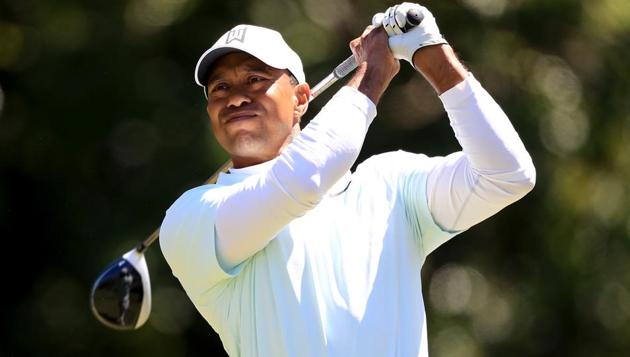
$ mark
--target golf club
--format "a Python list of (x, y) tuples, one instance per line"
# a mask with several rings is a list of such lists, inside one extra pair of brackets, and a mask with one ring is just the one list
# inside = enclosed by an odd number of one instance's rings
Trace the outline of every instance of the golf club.
[[(143, 252), (159, 237), (159, 227), (149, 237), (142, 241), (134, 248), (110, 264), (98, 277), (93, 284), (90, 297), (91, 310), (99, 321), (108, 327), (119, 330), (132, 330), (141, 327), (148, 319), (151, 308), (151, 290), (149, 272)], [(311, 91), (310, 102), (314, 99), (339, 79), (344, 77), (353, 71), (357, 66), (355, 58), (351, 55), (334, 69), (332, 73), (314, 86)], [(407, 25), (405, 31), (419, 24), (422, 20), (422, 14), (414, 10), (410, 10), (407, 14)], [(220, 173), (228, 171), (232, 166), (232, 162), (227, 160), (204, 184), (215, 184)]]

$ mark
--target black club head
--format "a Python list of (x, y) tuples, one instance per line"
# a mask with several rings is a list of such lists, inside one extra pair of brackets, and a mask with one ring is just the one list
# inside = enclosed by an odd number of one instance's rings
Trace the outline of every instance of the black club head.
[(120, 330), (129, 330), (136, 329), (143, 325), (148, 318), (151, 307), (151, 295), (149, 275), (144, 255), (134, 249), (108, 266), (95, 281), (92, 288), (90, 299), (91, 308), (97, 319), (108, 327)]

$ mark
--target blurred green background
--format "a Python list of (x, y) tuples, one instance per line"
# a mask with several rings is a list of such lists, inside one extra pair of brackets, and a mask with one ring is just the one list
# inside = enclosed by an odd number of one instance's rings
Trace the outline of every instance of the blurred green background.
[[(193, 70), (199, 55), (230, 27), (243, 22), (277, 28), (302, 57), (309, 82), (313, 85), (349, 54), (348, 42), (362, 31), (373, 15), (394, 3), (369, 0), (267, 0), (233, 1), (171, 0), (81, 1), (0, 0), (0, 231), (3, 267), (0, 356), (223, 356), (219, 339), (193, 308), (155, 245), (146, 254), (152, 278), (154, 307), (148, 323), (136, 332), (114, 332), (97, 323), (87, 305), (91, 284), (104, 267), (154, 230), (161, 222), (165, 209), (184, 191), (200, 183), (227, 158), (213, 139), (205, 114), (202, 90), (193, 83)], [(436, 16), (443, 33), (469, 67), (509, 115), (533, 157), (539, 174), (536, 189), (522, 200), (444, 245), (429, 257), (423, 271), (431, 356), (623, 356), (630, 351), (630, 68), (630, 3), (626, 0), (463, 0), (424, 2)], [(405, 64), (379, 106), (379, 115), (366, 140), (361, 159), (379, 152), (401, 149), (441, 156), (459, 149), (438, 99), (428, 84)], [(331, 90), (311, 105), (309, 120), (335, 91)]]

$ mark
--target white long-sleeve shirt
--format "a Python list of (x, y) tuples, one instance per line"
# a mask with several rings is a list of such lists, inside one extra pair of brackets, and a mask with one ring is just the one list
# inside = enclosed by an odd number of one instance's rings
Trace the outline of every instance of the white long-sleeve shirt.
[[(218, 254), (225, 267), (233, 267), (263, 248), (291, 220), (304, 214), (317, 204), (334, 183), (350, 168), (357, 158), (372, 116), (365, 117), (340, 114), (340, 109), (333, 105), (324, 108), (322, 115), (312, 122), (279, 159), (254, 168), (232, 169), (232, 172), (262, 172), (263, 176), (250, 187), (238, 190), (221, 207), (216, 221)], [(471, 75), (470, 79), (442, 94), (441, 99), (448, 113), (454, 132), (463, 150), (446, 157), (431, 170), (427, 184), (430, 212), (437, 223), (444, 229), (450, 231), (464, 230), (494, 214), (504, 207), (520, 198), (534, 186), (535, 172), (531, 159), (522, 142), (503, 111)], [(365, 96), (360, 104), (362, 112), (375, 113), (375, 105)], [(279, 208), (272, 214), (260, 214), (268, 206)]]
[(219, 334), (229, 355), (258, 356), (407, 356), (427, 354), (426, 327), (419, 270), (426, 256), (438, 246), (459, 232), (484, 219), (521, 197), (534, 185), (535, 173), (531, 160), (506, 116), (471, 75), (466, 81), (444, 93), (441, 97), (463, 151), (444, 157), (429, 158), (423, 155), (401, 152), (378, 155), (363, 162), (351, 176), (347, 171), (356, 159), (369, 124), (375, 115), (375, 107), (364, 95), (350, 88), (343, 88), (276, 160), (222, 175), (217, 184), (200, 187), (187, 192), (170, 207), (162, 226), (160, 243), (165, 257), (196, 307)]

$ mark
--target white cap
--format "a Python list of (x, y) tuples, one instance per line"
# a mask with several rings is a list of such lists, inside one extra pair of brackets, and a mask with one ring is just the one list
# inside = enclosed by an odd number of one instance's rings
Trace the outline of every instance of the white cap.
[(212, 47), (205, 51), (198, 61), (195, 70), (195, 80), (198, 85), (204, 88), (204, 93), (207, 97), (206, 89), (208, 73), (212, 65), (217, 59), (226, 54), (231, 52), (242, 51), (250, 54), (270, 66), (279, 69), (286, 69), (297, 79), (299, 83), (305, 83), (305, 77), (302, 63), (299, 56), (289, 46), (284, 40), (282, 36), (279, 32), (266, 28), (250, 25), (245, 25), (241, 24), (236, 26), (219, 38)]

